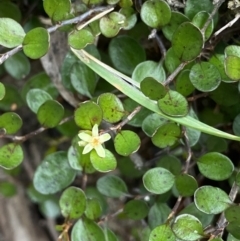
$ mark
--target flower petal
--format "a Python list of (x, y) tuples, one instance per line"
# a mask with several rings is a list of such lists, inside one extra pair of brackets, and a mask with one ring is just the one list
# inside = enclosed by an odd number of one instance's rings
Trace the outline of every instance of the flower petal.
[(79, 141), (78, 144), (79, 146), (83, 146), (82, 147), (87, 145), (89, 143), (84, 141)]
[(82, 154), (86, 154), (90, 152), (93, 148), (94, 147), (90, 144), (87, 144), (84, 148)]
[(111, 139), (111, 138), (110, 134), (106, 133), (104, 134), (99, 136), (99, 139), (100, 143), (103, 143)]
[(84, 132), (82, 132), (78, 134), (78, 137), (82, 140), (86, 142), (90, 142), (92, 140), (92, 136)]
[(96, 150), (96, 151), (98, 155), (99, 156), (103, 158), (104, 158), (106, 154), (105, 155), (105, 150), (102, 145), (99, 145), (93, 148)]
[(99, 135), (98, 126), (99, 125), (95, 124), (92, 129), (92, 135), (93, 137), (97, 137)]

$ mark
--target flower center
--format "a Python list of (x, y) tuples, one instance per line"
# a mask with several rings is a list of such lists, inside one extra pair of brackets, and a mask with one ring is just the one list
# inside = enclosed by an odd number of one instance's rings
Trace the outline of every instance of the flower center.
[(94, 137), (92, 140), (92, 146), (98, 146), (100, 144), (99, 139), (98, 137)]

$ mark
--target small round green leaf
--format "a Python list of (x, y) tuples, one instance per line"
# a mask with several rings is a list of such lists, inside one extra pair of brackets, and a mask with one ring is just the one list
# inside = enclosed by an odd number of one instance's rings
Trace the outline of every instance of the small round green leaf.
[(195, 88), (201, 91), (206, 92), (212, 91), (216, 89), (220, 84), (221, 80), (221, 76), (217, 68), (212, 64), (208, 62), (202, 62), (195, 64), (191, 69), (189, 76), (191, 82)]
[(127, 194), (128, 192), (127, 186), (123, 180), (117, 176), (113, 175), (106, 175), (108, 176), (104, 176), (98, 179), (97, 184), (97, 188), (99, 192), (106, 196), (114, 198), (118, 198)]
[[(200, 29), (201, 29), (205, 26), (204, 25), (208, 19), (209, 19), (210, 15), (209, 13), (205, 11), (201, 11), (196, 14), (192, 20), (192, 23)], [(205, 37), (204, 35), (205, 41), (210, 37), (212, 33), (214, 28), (214, 24), (213, 20), (211, 20), (205, 32)]]
[(141, 200), (132, 200), (128, 202), (127, 202), (124, 207), (123, 211), (126, 216), (131, 219), (136, 220), (140, 220), (146, 217), (148, 213), (149, 209), (147, 203)]
[(109, 93), (104, 93), (99, 96), (97, 102), (98, 104), (101, 108), (103, 112), (103, 119), (108, 122), (113, 123), (120, 121), (125, 114), (125, 111), (123, 105), (121, 101), (116, 95)]
[(158, 100), (158, 106), (161, 111), (165, 114), (170, 116), (177, 117), (184, 116), (188, 114), (188, 103), (186, 99), (186, 98), (176, 91), (170, 90), (162, 99)]
[(160, 0), (148, 0), (142, 5), (140, 15), (143, 22), (147, 25), (152, 28), (156, 28), (158, 29), (169, 23), (169, 22), (171, 18), (171, 9), (169, 5), (164, 1)]
[(168, 89), (162, 84), (158, 82), (158, 81), (151, 77), (146, 77), (141, 81), (140, 86), (142, 93), (152, 100), (157, 100), (163, 98), (167, 93)]
[(240, 80), (240, 57), (236, 56), (227, 56), (225, 59), (224, 66), (225, 64), (225, 70), (228, 77), (233, 80), (238, 81)]
[(44, 158), (44, 159), (38, 167), (35, 173), (33, 181), (34, 186), (36, 190), (43, 194), (52, 194), (57, 192), (63, 189), (69, 185), (74, 180), (76, 173), (69, 165), (67, 157), (67, 153), (63, 151), (59, 151), (49, 155)]
[[(24, 78), (29, 74), (30, 70), (31, 69), (29, 60), (22, 52), (18, 52), (9, 58), (4, 62), (4, 66), (7, 72), (14, 78), (18, 80), (20, 80)], [(14, 69), (13, 67), (14, 65)]]
[(47, 92), (40, 89), (32, 89), (27, 93), (26, 97), (26, 101), (28, 105), (29, 108), (35, 113), (37, 113), (39, 108), (42, 104), (48, 100), (52, 100), (52, 98)]
[(24, 156), (21, 146), (16, 144), (11, 143), (5, 145), (0, 148), (0, 166), (4, 168), (9, 170), (13, 169), (21, 164), (23, 160)]
[(39, 108), (37, 114), (37, 118), (41, 125), (48, 128), (52, 128), (58, 125), (61, 120), (63, 119), (64, 113), (64, 109), (62, 105), (58, 102), (54, 100), (46, 100)]
[(194, 203), (191, 203), (183, 209), (179, 214), (189, 214), (194, 216), (200, 220), (203, 226), (203, 227), (207, 227), (208, 226), (212, 223), (214, 216), (213, 214), (207, 214), (202, 212), (196, 207)]
[(92, 198), (87, 200), (87, 206), (85, 212), (86, 217), (92, 220), (95, 220), (101, 216), (102, 210), (100, 202), (97, 198)]
[(179, 12), (173, 11), (172, 12), (170, 21), (167, 25), (163, 26), (162, 31), (165, 37), (170, 41), (172, 40), (172, 36), (179, 26), (181, 24), (184, 22), (186, 22), (191, 21), (185, 15)]
[(53, 99), (57, 98), (58, 94), (58, 91), (52, 82), (49, 76), (44, 72), (41, 72), (37, 74), (28, 79), (26, 83), (25, 83), (21, 92), (21, 94), (24, 100), (26, 99), (26, 96), (29, 90), (34, 89), (40, 89), (45, 91), (52, 96)]
[(176, 238), (173, 232), (172, 233), (172, 229), (166, 224), (159, 226), (152, 230), (152, 232), (151, 232), (149, 237), (149, 241), (160, 241), (158, 240), (167, 241), (175, 241), (176, 239)]
[(132, 74), (132, 79), (134, 79), (136, 81), (141, 82), (144, 78), (148, 77), (152, 77), (153, 78), (159, 82), (162, 83), (164, 82), (166, 78), (166, 74), (164, 69), (162, 65), (162, 63), (158, 63), (150, 60), (146, 61), (144, 61), (137, 65)]
[(183, 214), (178, 216), (177, 217), (174, 221), (173, 225), (172, 226), (172, 230), (177, 237), (178, 238), (182, 240), (194, 241), (204, 237), (204, 233), (203, 228), (201, 223), (197, 218), (192, 215), (187, 214)]
[(71, 241), (105, 241), (104, 233), (103, 232), (101, 228), (93, 221), (86, 218), (82, 219), (80, 219), (77, 221), (73, 227), (71, 234)]
[(172, 40), (172, 47), (178, 58), (182, 61), (188, 61), (192, 60), (198, 56), (201, 52), (203, 45), (203, 37), (201, 31), (195, 26), (191, 23), (187, 22), (183, 22), (178, 28), (173, 35)]
[(167, 121), (168, 120), (162, 117), (158, 114), (156, 113), (152, 113), (146, 117), (142, 123), (142, 129), (147, 136), (152, 137), (154, 133), (155, 133), (159, 126), (160, 126), (166, 123)]
[[(151, 111), (146, 108), (142, 107), (140, 111), (128, 122), (128, 126), (129, 125), (137, 127), (141, 127), (143, 121), (146, 117), (147, 116), (152, 113)], [(124, 108), (126, 111), (126, 113), (130, 114), (136, 108), (140, 105), (139, 104), (131, 99), (132, 98), (126, 98), (123, 102)]]
[(23, 43), (23, 51), (25, 55), (32, 59), (36, 59), (40, 58), (45, 55), (48, 51), (49, 47), (49, 42), (50, 38), (49, 33), (45, 28), (39, 27), (37, 28), (35, 28), (29, 31), (24, 38)]
[(221, 76), (222, 81), (229, 83), (230, 82), (234, 82), (234, 80), (230, 79), (227, 75), (225, 69), (225, 58), (224, 54), (214, 53), (216, 54), (213, 54), (209, 60), (209, 62), (215, 66), (218, 70)]
[(203, 1), (195, 0), (188, 0), (184, 9), (184, 11), (185, 15), (189, 17), (191, 20), (198, 12), (203, 11), (208, 11), (206, 12), (211, 13), (214, 6), (213, 7), (213, 2), (210, 0), (201, 0)]
[(54, 0), (44, 0), (43, 2), (43, 6), (45, 11), (49, 16), (50, 18), (56, 22), (59, 21), (64, 20), (69, 12), (70, 12), (71, 8), (71, 1), (69, 0), (60, 0), (62, 1)]
[(171, 73), (173, 73), (177, 67), (181, 64), (181, 60), (179, 58), (176, 54), (172, 47), (170, 47), (167, 51), (165, 58), (164, 63), (168, 72)]
[(122, 27), (123, 28), (125, 25), (126, 18), (123, 14), (116, 12), (111, 12), (111, 13), (106, 16), (105, 16), (100, 19), (99, 26), (102, 34), (106, 37), (110, 38), (116, 36)]
[(230, 223), (229, 223), (226, 229), (228, 232), (229, 233), (235, 238), (238, 240), (240, 239), (240, 234), (239, 232), (240, 226), (239, 224), (235, 224), (234, 222)]
[(231, 206), (225, 210), (224, 215), (225, 213), (225, 219), (226, 217), (227, 221), (231, 223), (231, 222), (237, 225), (240, 225), (240, 206), (236, 206), (234, 205), (235, 206)]
[(157, 161), (156, 165), (159, 167), (165, 168), (165, 169), (169, 170), (172, 174), (177, 175), (179, 175), (181, 171), (182, 167), (181, 161), (175, 156), (173, 155), (164, 155)]
[(72, 47), (76, 49), (83, 49), (86, 45), (94, 43), (95, 37), (89, 29), (85, 28), (80, 30), (71, 32), (68, 36), (68, 44)]
[(4, 97), (6, 92), (5, 87), (3, 84), (3, 83), (0, 82), (0, 99), (1, 101)]
[[(226, 83), (222, 82), (219, 86), (218, 88), (211, 92), (210, 92), (209, 96), (218, 104), (224, 106), (230, 106), (239, 103), (240, 99), (238, 88), (233, 84)], [(223, 97), (224, 95), (224, 99)]]
[(161, 148), (163, 148), (174, 145), (176, 141), (180, 138), (181, 134), (181, 130), (179, 126), (177, 124), (173, 123), (166, 123), (168, 124), (164, 124), (159, 127), (154, 135), (153, 134), (152, 140), (153, 144), (158, 147)]
[(206, 177), (213, 180), (219, 181), (228, 179), (232, 174), (234, 170), (234, 166), (230, 159), (226, 156), (220, 153), (216, 152), (212, 152), (204, 155), (199, 158), (197, 162), (198, 167), (200, 172)]
[(0, 30), (1, 28), (0, 37), (0, 45), (1, 45), (8, 48), (12, 48), (22, 44), (25, 34), (25, 33), (22, 27), (19, 23), (14, 20), (10, 18), (0, 18)]
[(79, 161), (78, 158), (78, 154), (76, 149), (73, 146), (70, 146), (69, 150), (68, 148), (68, 160), (70, 165), (73, 169), (78, 171), (82, 171), (82, 166), (81, 166)]
[(192, 196), (198, 187), (198, 184), (195, 178), (192, 176), (188, 174), (183, 174), (176, 176), (175, 183), (177, 190), (180, 195), (184, 197)]
[(151, 229), (153, 229), (160, 225), (164, 224), (167, 220), (168, 217), (171, 212), (171, 210), (167, 204), (165, 203), (159, 202), (161, 201), (156, 201), (152, 207), (150, 209), (148, 215), (148, 224)]
[(117, 166), (117, 162), (115, 156), (109, 150), (105, 149), (105, 157), (100, 157), (95, 150), (91, 151), (90, 156), (90, 160), (93, 166), (97, 171), (102, 172), (108, 172), (114, 170), (115, 170), (116, 166)]
[(94, 93), (99, 77), (95, 72), (88, 67), (82, 62), (78, 63), (73, 65), (69, 74), (70, 78), (71, 85), (74, 89), (75, 90), (82, 95), (87, 96), (90, 98), (92, 98), (92, 96)]
[(120, 131), (116, 136), (114, 140), (114, 145), (115, 149), (118, 154), (123, 156), (127, 156), (135, 152), (139, 149), (141, 142), (140, 138), (138, 136), (135, 132), (127, 130), (122, 130), (124, 131)]
[(124, 27), (123, 29), (125, 30), (129, 30), (133, 28), (136, 24), (138, 19), (137, 20), (137, 16), (134, 9), (131, 7), (123, 7), (125, 8), (121, 8), (119, 12), (125, 16), (126, 18), (125, 22)]
[(112, 39), (109, 45), (109, 56), (112, 62), (114, 67), (118, 70), (128, 75), (131, 75), (135, 67), (140, 63), (144, 61), (146, 57), (145, 52), (142, 46), (134, 39), (128, 36), (123, 35)]
[(81, 217), (84, 212), (86, 208), (86, 197), (82, 189), (75, 187), (70, 187), (66, 189), (62, 194), (59, 201), (59, 204), (62, 214), (65, 218), (74, 219)]
[(240, 58), (240, 47), (237, 45), (229, 45), (225, 48), (224, 52), (225, 56), (236, 56)]
[(160, 167), (156, 167), (149, 170), (144, 174), (143, 178), (143, 182), (144, 186), (149, 192), (157, 194), (161, 194), (165, 193), (172, 188), (173, 185), (175, 180), (174, 181), (175, 178), (173, 174), (166, 169)]
[(21, 128), (22, 124), (22, 120), (19, 115), (13, 112), (7, 112), (0, 116), (0, 129), (4, 128), (7, 135), (8, 134), (13, 134), (15, 133)]
[(176, 86), (176, 91), (183, 95), (183, 96), (187, 96), (191, 94), (195, 89), (195, 88), (191, 82), (189, 77), (190, 71), (188, 70), (182, 70), (178, 75), (176, 79), (176, 83), (175, 88)]
[(21, 11), (18, 5), (13, 3), (9, 1), (1, 1), (0, 4), (0, 18), (10, 18), (16, 20), (14, 21), (20, 22), (22, 16)]
[(99, 125), (101, 123), (103, 114), (101, 108), (95, 103), (91, 101), (86, 101), (82, 103), (81, 103), (77, 109), (75, 111), (74, 115), (74, 119), (76, 123), (80, 128), (84, 129), (91, 130), (95, 124)]
[(232, 203), (230, 199), (226, 193), (222, 190), (219, 188), (214, 187), (210, 186), (203, 186), (199, 188), (195, 191), (194, 198), (194, 202), (197, 208), (201, 211), (208, 214), (218, 214), (222, 212), (229, 207)]
[(239, 241), (240, 239), (235, 238), (231, 233), (229, 233), (227, 239), (227, 241)]

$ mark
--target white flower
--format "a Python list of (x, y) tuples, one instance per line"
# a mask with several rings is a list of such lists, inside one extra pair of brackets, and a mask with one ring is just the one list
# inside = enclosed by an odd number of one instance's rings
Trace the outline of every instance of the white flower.
[(100, 157), (105, 157), (105, 150), (102, 145), (102, 144), (110, 139), (112, 139), (111, 138), (110, 134), (106, 133), (101, 135), (100, 136), (98, 130), (98, 126), (99, 125), (95, 124), (92, 129), (92, 133), (90, 134), (83, 132), (79, 133), (78, 135), (81, 140), (81, 141), (78, 142), (79, 146), (84, 146), (84, 148), (82, 154), (86, 154), (90, 152), (91, 150), (95, 149), (97, 153)]

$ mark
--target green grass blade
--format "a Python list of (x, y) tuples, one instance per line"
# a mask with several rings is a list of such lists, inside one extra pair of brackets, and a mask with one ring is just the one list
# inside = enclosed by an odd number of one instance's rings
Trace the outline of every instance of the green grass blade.
[(205, 124), (195, 119), (190, 116), (180, 117), (176, 118), (168, 116), (162, 113), (159, 109), (156, 102), (151, 100), (142, 94), (143, 93), (136, 88), (140, 84), (135, 82), (135, 81), (105, 64), (83, 50), (78, 50), (71, 48), (71, 49), (76, 56), (90, 68), (100, 76), (124, 94), (143, 106), (165, 118), (173, 121), (182, 125), (193, 128), (205, 133), (216, 136), (224, 138), (233, 140), (240, 141), (240, 137), (232, 135)]

